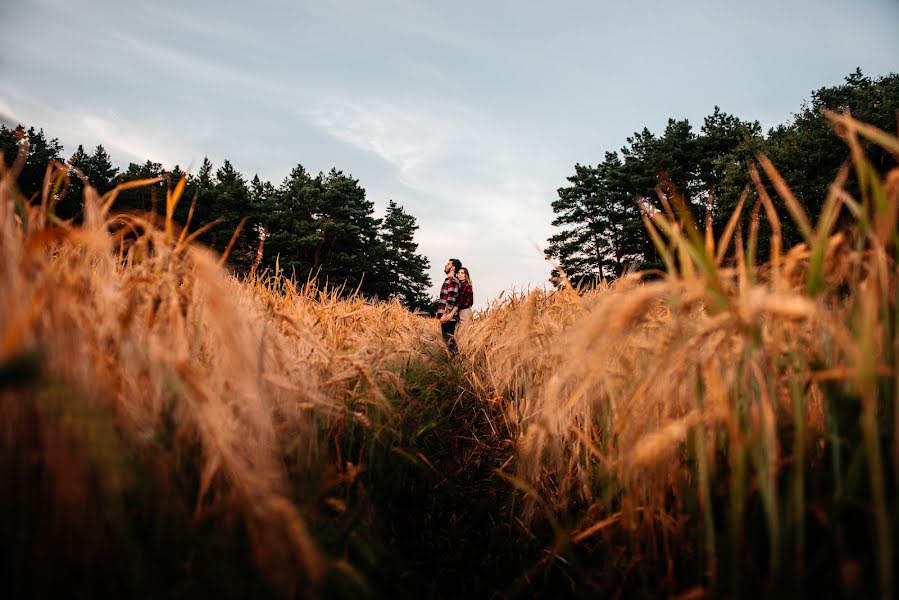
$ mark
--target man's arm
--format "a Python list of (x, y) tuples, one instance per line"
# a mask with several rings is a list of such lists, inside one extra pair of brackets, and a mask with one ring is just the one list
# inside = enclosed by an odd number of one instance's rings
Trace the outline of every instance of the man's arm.
[(453, 279), (447, 286), (446, 301), (446, 307), (443, 315), (441, 319), (442, 322), (448, 321), (453, 315), (456, 309), (456, 305), (459, 291), (459, 285), (458, 280)]

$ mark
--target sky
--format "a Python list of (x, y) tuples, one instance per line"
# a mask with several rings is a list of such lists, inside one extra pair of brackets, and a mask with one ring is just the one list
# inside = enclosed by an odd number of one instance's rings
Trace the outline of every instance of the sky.
[(696, 130), (716, 105), (740, 118), (758, 120), (766, 129), (789, 120), (816, 88), (838, 84), (857, 67), (873, 77), (899, 71), (899, 0), (752, 0), (551, 1), (388, 0), (240, 1), (19, 0), (0, 4), (0, 122), (38, 127), (64, 144), (67, 156), (81, 143), (89, 150), (102, 143), (118, 165), (149, 160), (196, 171), (206, 155), (219, 167), (226, 158), (249, 179), (255, 174), (278, 185), (298, 163), (313, 173), (337, 168), (358, 179), (381, 216), (392, 198), (417, 219), (419, 251), (429, 259), (434, 294), (440, 286), (447, 257), (459, 258), (471, 270), (477, 309), (505, 292), (545, 286), (550, 269), (541, 252), (553, 231), (551, 203), (577, 163), (594, 165), (643, 127), (660, 134), (669, 118), (688, 118)]

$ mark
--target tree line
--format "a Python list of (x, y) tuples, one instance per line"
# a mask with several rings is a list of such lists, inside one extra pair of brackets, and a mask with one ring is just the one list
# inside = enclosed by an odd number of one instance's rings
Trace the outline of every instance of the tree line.
[[(679, 195), (702, 223), (707, 210), (711, 212), (713, 231), (718, 238), (750, 182), (749, 168), (760, 152), (769, 157), (814, 222), (820, 213), (830, 184), (849, 155), (848, 148), (829, 126), (822, 109), (837, 111), (849, 110), (854, 117), (890, 132), (896, 132), (899, 103), (899, 74), (870, 78), (857, 69), (839, 85), (817, 89), (787, 124), (774, 127), (765, 134), (758, 121), (747, 121), (716, 108), (705, 118), (697, 133), (688, 120), (670, 119), (660, 135), (645, 128), (626, 139), (626, 144), (617, 152), (607, 152), (597, 165), (576, 164), (566, 186), (559, 188), (552, 206), (555, 216), (552, 224), (558, 231), (549, 238), (546, 253), (557, 259), (573, 283), (589, 283), (598, 279), (619, 277), (627, 268), (647, 269), (664, 268), (643, 223), (641, 206), (660, 208), (659, 193), (667, 200)], [(784, 248), (800, 242), (802, 237), (780, 200), (772, 194), (782, 219)], [(894, 157), (877, 148), (869, 149), (874, 166), (883, 172), (896, 165)], [(766, 260), (770, 233), (765, 218), (759, 220), (758, 259)], [(741, 226), (747, 228), (751, 211), (744, 211)], [(857, 186), (850, 171), (849, 189)]]
[(374, 206), (357, 180), (337, 169), (313, 175), (300, 164), (277, 186), (256, 176), (248, 181), (227, 159), (216, 169), (207, 157), (196, 174), (187, 174), (177, 165), (168, 172), (159, 162), (130, 163), (124, 171), (117, 168), (102, 144), (89, 153), (81, 146), (65, 161), (60, 140), (48, 137), (41, 129), (0, 126), (0, 147), (7, 165), (13, 164), (22, 143), (28, 143), (29, 155), (17, 182), (25, 199), (40, 198), (48, 162), (65, 162), (71, 169), (67, 187), (58, 195), (54, 213), (61, 221), (77, 221), (81, 218), (83, 182), (76, 174), (76, 168), (102, 195), (125, 181), (162, 177), (156, 184), (121, 191), (116, 201), (115, 210), (164, 215), (166, 189), (186, 177), (185, 193), (173, 216), (178, 223), (186, 224), (193, 203), (189, 226), (191, 230), (216, 222), (197, 239), (221, 253), (225, 251), (235, 231), (240, 230), (228, 255), (229, 266), (239, 275), (247, 275), (254, 266), (257, 272), (279, 268), (282, 274), (342, 289), (345, 294), (357, 291), (370, 298), (397, 299), (413, 309), (430, 307), (428, 261), (419, 251), (413, 235), (418, 228), (415, 218), (391, 199), (383, 218), (374, 217)]

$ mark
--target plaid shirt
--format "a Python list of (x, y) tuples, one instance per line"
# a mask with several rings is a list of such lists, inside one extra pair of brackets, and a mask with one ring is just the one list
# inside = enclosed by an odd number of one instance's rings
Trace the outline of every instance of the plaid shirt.
[[(441, 288), (440, 296), (438, 300), (437, 310), (436, 314), (438, 318), (452, 311), (455, 306), (456, 306), (460, 283), (456, 277), (452, 276), (448, 276), (445, 280)], [(454, 316), (451, 320), (456, 320)]]
[(464, 309), (471, 308), (473, 304), (473, 289), (469, 281), (461, 282), (458, 297), (458, 306), (460, 310)]

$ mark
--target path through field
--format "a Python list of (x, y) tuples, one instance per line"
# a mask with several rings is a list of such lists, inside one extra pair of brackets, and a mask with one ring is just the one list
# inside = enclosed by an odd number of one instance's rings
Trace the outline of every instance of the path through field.
[(502, 422), (478, 399), (464, 389), (455, 365), (435, 365), (434, 373), (451, 373), (443, 382), (444, 389), (438, 389), (430, 409), (437, 415), (437, 427), (421, 444), (420, 449), (434, 469), (422, 470), (422, 477), (409, 477), (389, 502), (375, 501), (390, 531), (383, 543), (388, 544), (395, 577), (385, 576), (378, 586), (386, 595), (421, 598), (457, 598), (514, 597), (534, 588), (527, 575), (544, 557), (548, 539), (546, 533), (532, 537), (517, 519), (514, 488), (496, 472), (512, 461), (512, 444), (499, 428)]

